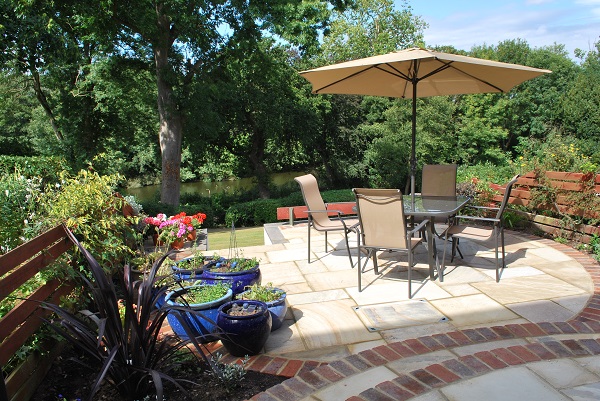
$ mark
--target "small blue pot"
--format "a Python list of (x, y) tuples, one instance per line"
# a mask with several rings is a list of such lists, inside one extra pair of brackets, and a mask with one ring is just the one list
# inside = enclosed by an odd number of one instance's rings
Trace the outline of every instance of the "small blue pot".
[[(218, 310), (217, 324), (222, 333), (221, 341), (229, 353), (234, 356), (243, 357), (246, 355), (255, 355), (261, 352), (271, 332), (272, 320), (271, 315), (267, 307), (266, 303), (260, 301), (246, 300), (234, 300), (221, 305)], [(251, 315), (239, 316), (234, 316), (230, 314), (233, 305), (253, 307), (260, 311)]]
[[(271, 314), (272, 320), (272, 326), (271, 331), (275, 331), (281, 327), (288, 309), (286, 299), (286, 294), (284, 291), (282, 295), (279, 299), (272, 301), (266, 302), (268, 309)], [(240, 293), (238, 297), (243, 299), (246, 292), (245, 290), (244, 292)], [(277, 288), (273, 288), (273, 292), (282, 290)]]
[(250, 269), (242, 271), (215, 271), (220, 268), (220, 264), (226, 262), (226, 259), (219, 259), (208, 263), (204, 267), (204, 271), (201, 277), (202, 281), (209, 284), (213, 284), (224, 281), (230, 283), (234, 295), (238, 294), (244, 291), (246, 287), (255, 284), (260, 284), (262, 276), (259, 268), (259, 264), (257, 262), (256, 266)]
[[(210, 302), (198, 304), (190, 304), (189, 307), (193, 312), (184, 312), (183, 317), (184, 321), (188, 324), (198, 341), (203, 343), (215, 341), (219, 338), (213, 334), (219, 330), (216, 324), (219, 307), (231, 300), (233, 295), (230, 288), (223, 297)], [(177, 300), (178, 297), (188, 291), (188, 289), (200, 286), (204, 286), (207, 284), (200, 284), (173, 291), (168, 293), (165, 299), (166, 306), (185, 306), (185, 304)], [(168, 322), (174, 333), (184, 340), (189, 339), (179, 320), (172, 314), (177, 312), (170, 312), (167, 317)]]

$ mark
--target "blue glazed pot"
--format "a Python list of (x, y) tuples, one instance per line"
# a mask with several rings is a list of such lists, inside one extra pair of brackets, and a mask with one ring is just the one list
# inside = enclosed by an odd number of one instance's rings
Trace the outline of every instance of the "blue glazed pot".
[[(282, 291), (283, 293), (279, 299), (272, 301), (266, 302), (268, 309), (271, 314), (272, 320), (272, 326), (271, 331), (275, 331), (281, 327), (288, 309), (286, 299), (286, 293), (282, 290), (277, 288), (273, 288), (273, 292)], [(238, 298), (244, 299), (247, 291), (245, 291), (239, 294)]]
[(213, 284), (224, 281), (230, 283), (234, 295), (238, 294), (244, 291), (246, 286), (250, 286), (254, 284), (260, 284), (262, 276), (259, 267), (258, 263), (251, 269), (240, 271), (218, 271), (222, 268), (222, 264), (227, 263), (227, 259), (221, 259), (212, 261), (204, 266), (204, 271), (201, 277), (202, 281), (209, 284)]
[[(212, 261), (213, 257), (211, 256), (207, 256), (203, 257), (204, 263), (202, 267), (198, 267), (193, 269), (186, 268), (184, 263), (195, 258), (195, 256), (191, 256), (180, 260), (174, 263), (171, 267), (174, 277), (181, 280), (186, 281), (194, 281), (202, 279), (203, 270), (206, 265)], [(180, 265), (184, 266), (184, 267), (180, 267)]]
[[(189, 308), (195, 312), (184, 312), (183, 317), (185, 322), (189, 325), (198, 341), (203, 343), (215, 341), (219, 338), (213, 334), (219, 330), (216, 324), (219, 307), (231, 300), (233, 295), (230, 288), (224, 296), (211, 302), (196, 304), (190, 304)], [(204, 286), (207, 284), (200, 284), (173, 291), (168, 293), (165, 299), (165, 303), (167, 306), (185, 306), (185, 304), (177, 299), (181, 295), (187, 292), (188, 289), (200, 286)], [(167, 315), (168, 322), (174, 333), (184, 340), (189, 339), (179, 320), (175, 317), (173, 313), (178, 313), (173, 311)]]
[[(243, 357), (246, 355), (255, 355), (261, 352), (271, 332), (272, 320), (271, 315), (265, 303), (260, 301), (246, 300), (235, 300), (226, 303), (220, 306), (218, 311), (217, 324), (222, 333), (221, 341), (229, 353), (234, 356)], [(250, 315), (236, 316), (231, 315), (233, 305), (254, 307), (258, 312)]]

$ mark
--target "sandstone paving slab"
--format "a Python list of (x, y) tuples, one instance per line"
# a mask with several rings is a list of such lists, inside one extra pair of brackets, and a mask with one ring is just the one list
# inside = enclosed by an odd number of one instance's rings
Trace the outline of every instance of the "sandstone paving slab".
[(264, 348), (264, 352), (280, 355), (288, 353), (306, 351), (306, 347), (303, 341), (298, 329), (295, 324), (295, 320), (291, 319), (290, 320), (286, 319), (280, 328), (270, 333)]
[(484, 281), (489, 281), (491, 280), (490, 276), (480, 271), (469, 266), (457, 265), (446, 265), (444, 271), (444, 282), (438, 282), (438, 286), (439, 285), (443, 287), (447, 285), (455, 284), (460, 283), (468, 283)]
[(556, 360), (535, 362), (528, 364), (527, 367), (534, 372), (550, 383), (556, 388), (568, 388), (598, 382), (600, 381), (600, 376), (594, 374), (586, 369), (576, 362), (570, 359), (560, 359)]
[(396, 329), (384, 330), (379, 332), (387, 343), (391, 343), (424, 336), (428, 336), (434, 334), (440, 334), (455, 331), (457, 328), (448, 322), (442, 322), (433, 324), (405, 327)]
[(302, 293), (298, 294), (294, 294), (287, 296), (288, 304), (294, 306), (313, 303), (317, 303), (351, 298), (344, 290), (340, 289), (332, 289), (334, 290), (329, 290), (310, 292)]
[[(512, 278), (524, 277), (528, 277), (541, 275), (545, 273), (539, 269), (531, 266), (507, 266), (501, 273), (501, 280)], [(494, 280), (495, 280), (495, 269), (493, 270), (486, 270), (481, 272)]]
[(547, 247), (543, 247), (545, 248), (541, 248), (531, 249), (529, 252), (542, 258), (552, 263), (558, 263), (572, 261), (572, 258), (566, 254), (560, 251), (553, 248)]
[(318, 349), (308, 349), (303, 351), (286, 353), (287, 354), (277, 354), (286, 358), (297, 359), (312, 360), (327, 363), (337, 361), (345, 358), (351, 355), (348, 346), (344, 345), (337, 345)]
[(537, 323), (544, 322), (549, 322), (566, 321), (573, 317), (574, 313), (570, 310), (550, 300), (538, 300), (534, 301), (508, 304), (506, 306), (513, 311), (531, 322)]
[(575, 387), (563, 390), (564, 394), (574, 401), (579, 401), (600, 400), (600, 383), (592, 383), (584, 385)]
[(523, 277), (501, 280), (497, 283), (495, 282), (487, 283), (472, 283), (476, 288), (498, 302), (504, 304), (522, 302), (583, 294), (586, 291), (572, 285), (567, 282), (548, 275), (539, 275), (541, 276)]
[(300, 269), (295, 262), (284, 262), (286, 263), (270, 264), (262, 264), (261, 262), (260, 268), (262, 276), (262, 282), (265, 283), (272, 282), (275, 286), (280, 285), (305, 282), (304, 277)]
[(378, 340), (377, 340), (366, 342), (351, 344), (350, 343), (347, 347), (350, 354), (357, 354), (360, 352), (384, 345), (387, 345), (386, 341), (382, 339)]
[(392, 371), (384, 366), (378, 366), (380, 367), (373, 368), (340, 381), (335, 385), (316, 392), (314, 395), (317, 399), (324, 401), (335, 401), (344, 400), (352, 396), (360, 393), (372, 387), (374, 383), (380, 383), (386, 381), (390, 381), (396, 378), (396, 374)]
[(305, 274), (305, 278), (308, 284), (316, 291), (322, 291), (332, 289), (341, 289), (352, 286), (356, 286), (358, 280), (356, 270), (347, 270), (331, 272), (327, 274)]
[(437, 285), (445, 291), (451, 296), (461, 296), (478, 294), (482, 293), (480, 291), (469, 283), (465, 283), (449, 284), (445, 282), (440, 284), (438, 281)]
[(289, 262), (299, 260), (307, 260), (307, 250), (304, 248), (298, 248), (296, 249), (290, 249), (271, 251), (265, 252), (271, 263), (276, 263)]
[(418, 369), (422, 369), (428, 366), (456, 358), (456, 355), (447, 350), (440, 350), (420, 355), (404, 358), (393, 361), (387, 364), (387, 367), (399, 374), (413, 371)]
[(458, 327), (505, 320), (509, 320), (518, 318), (518, 316), (502, 305), (486, 295), (482, 294), (472, 295), (430, 301), (432, 305), (448, 318), (452, 324)]
[(315, 349), (339, 345), (378, 340), (382, 338), (379, 334), (368, 331), (360, 319), (352, 309), (353, 301), (346, 299), (341, 300), (306, 304), (294, 307), (293, 311), (297, 326), (306, 344), (308, 349)]
[(444, 394), (449, 401), (479, 400), (494, 401), (513, 401), (517, 400), (538, 401), (568, 401), (569, 399), (562, 394), (525, 367), (520, 366), (494, 371), (481, 376), (451, 384), (441, 389), (440, 392)]
[[(370, 286), (366, 286), (363, 280), (363, 290), (359, 292), (357, 286), (350, 287), (346, 288), (347, 293), (353, 298), (357, 305), (379, 304), (404, 300), (408, 300), (408, 282), (403, 280), (401, 281), (377, 280)], [(429, 282), (417, 291), (416, 290), (421, 283), (413, 282), (413, 287), (414, 297), (418, 299), (437, 299), (450, 297), (450, 294), (434, 283)]]
[(581, 295), (569, 296), (565, 297), (553, 298), (552, 301), (575, 313), (579, 313), (587, 304), (591, 298), (591, 294), (586, 293)]
[(357, 314), (365, 324), (369, 331), (377, 331), (410, 326), (429, 324), (446, 321), (448, 319), (428, 302), (424, 300), (409, 300), (397, 302), (353, 307)]

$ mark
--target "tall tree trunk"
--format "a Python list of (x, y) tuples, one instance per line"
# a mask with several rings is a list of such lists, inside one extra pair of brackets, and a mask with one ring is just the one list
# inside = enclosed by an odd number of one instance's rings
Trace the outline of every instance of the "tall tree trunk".
[(163, 35), (162, 40), (155, 44), (154, 53), (156, 67), (158, 98), (158, 109), (160, 121), (159, 138), (162, 160), (161, 202), (170, 205), (179, 205), (180, 197), (180, 180), (182, 133), (183, 124), (182, 116), (174, 97), (172, 84), (168, 79), (170, 69), (168, 55), (171, 44), (170, 35), (170, 28), (168, 20), (165, 16), (159, 16), (159, 26)]

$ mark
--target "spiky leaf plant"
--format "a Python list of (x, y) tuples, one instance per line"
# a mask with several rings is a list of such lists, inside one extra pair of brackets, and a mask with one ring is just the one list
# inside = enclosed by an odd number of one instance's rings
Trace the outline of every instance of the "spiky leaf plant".
[[(181, 352), (189, 352), (187, 345), (191, 343), (196, 350), (193, 354), (213, 369), (213, 375), (222, 376), (221, 370), (212, 360), (207, 349), (195, 339), (183, 316), (183, 312), (191, 312), (185, 308), (156, 308), (157, 302), (166, 294), (167, 286), (156, 285), (156, 273), (168, 254), (156, 260), (147, 276), (137, 285), (133, 285), (129, 266), (124, 267), (124, 278), (120, 281), (121, 291), (123, 295), (124, 315), (120, 314), (118, 293), (115, 284), (106, 275), (102, 268), (90, 253), (80, 244), (70, 231), (65, 230), (87, 260), (91, 271), (92, 280), (82, 277), (92, 296), (94, 309), (75, 313), (54, 304), (44, 303), (43, 306), (55, 313), (56, 319), (48, 322), (50, 327), (73, 345), (77, 349), (98, 363), (99, 371), (87, 399), (91, 400), (103, 381), (110, 382), (125, 399), (143, 399), (145, 396), (155, 394), (158, 401), (163, 400), (164, 384), (169, 381), (186, 393), (183, 385), (191, 382), (173, 377), (181, 359)], [(173, 313), (178, 319), (188, 335), (189, 340), (184, 341), (172, 336), (164, 336), (160, 334), (161, 326), (169, 313)]]

